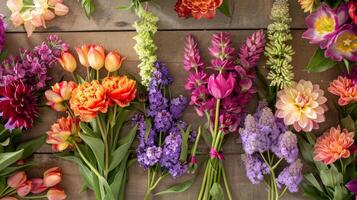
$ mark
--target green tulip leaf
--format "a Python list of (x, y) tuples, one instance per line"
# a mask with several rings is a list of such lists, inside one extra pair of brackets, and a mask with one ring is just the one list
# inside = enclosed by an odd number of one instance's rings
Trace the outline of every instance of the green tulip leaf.
[(210, 190), (210, 194), (213, 198), (215, 200), (224, 200), (224, 194), (223, 189), (219, 183), (214, 183), (211, 189)]
[(80, 136), (83, 141), (90, 147), (95, 156), (97, 160), (98, 165), (103, 169), (104, 169), (104, 144), (102, 140), (94, 137), (83, 134), (80, 135)]
[(310, 183), (317, 189), (321, 192), (323, 192), (323, 190), (320, 185), (316, 178), (315, 177), (312, 173), (311, 173), (304, 175), (305, 179)]
[(310, 60), (307, 67), (308, 72), (323, 72), (333, 67), (337, 64), (336, 62), (330, 59), (325, 57), (324, 52), (322, 49), (318, 48), (313, 56)]
[(30, 156), (36, 151), (45, 143), (46, 139), (46, 135), (42, 135), (34, 139), (32, 139), (19, 145), (17, 148), (17, 150), (19, 150), (24, 149), (23, 154), (21, 158), (22, 159), (28, 158)]
[(173, 194), (183, 192), (190, 188), (193, 185), (194, 181), (194, 177), (188, 180), (174, 185), (170, 187), (163, 191), (156, 193), (155, 196), (157, 196), (169, 194)]
[(4, 169), (13, 164), (20, 159), (21, 159), (22, 155), (23, 155), (24, 149), (19, 150), (14, 152), (3, 153), (0, 153), (0, 171), (4, 170)]
[(343, 175), (336, 170), (336, 168), (332, 167), (331, 168), (323, 170), (320, 173), (321, 179), (324, 185), (334, 188), (334, 187), (343, 183)]

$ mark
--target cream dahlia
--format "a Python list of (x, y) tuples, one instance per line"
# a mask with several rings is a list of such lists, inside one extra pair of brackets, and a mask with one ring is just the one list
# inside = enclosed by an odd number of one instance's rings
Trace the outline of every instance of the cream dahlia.
[(339, 96), (338, 104), (341, 106), (344, 106), (352, 102), (357, 102), (357, 85), (350, 79), (346, 77), (339, 76), (338, 78), (330, 83), (330, 88), (329, 86), (328, 91), (335, 95)]
[(304, 11), (305, 12), (310, 12), (310, 14), (313, 10), (315, 2), (315, 0), (298, 0), (298, 3), (299, 1), (301, 7)]
[(301, 80), (297, 83), (293, 83), (291, 87), (285, 89), (278, 92), (277, 96), (276, 109), (276, 116), (283, 119), (286, 125), (292, 125), (296, 131), (304, 131), (308, 132), (319, 127), (318, 124), (325, 121), (325, 117), (324, 114), (328, 109), (325, 103), (327, 102), (327, 98), (324, 97), (324, 91), (320, 89), (319, 85), (314, 85), (309, 81)]

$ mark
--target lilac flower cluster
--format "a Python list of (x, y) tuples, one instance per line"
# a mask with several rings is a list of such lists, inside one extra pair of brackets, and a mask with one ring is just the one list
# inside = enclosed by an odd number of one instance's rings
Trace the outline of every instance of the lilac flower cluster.
[(57, 62), (57, 57), (60, 57), (62, 51), (68, 51), (68, 46), (55, 35), (51, 35), (47, 41), (31, 49), (20, 49), (18, 56), (11, 56), (5, 59), (0, 65), (0, 96), (2, 97), (0, 100), (0, 113), (7, 129), (25, 128), (26, 129), (31, 128), (33, 123), (38, 116), (39, 91), (40, 92), (44, 91), (46, 84), (49, 79), (48, 72), (49, 68)]
[[(214, 34), (210, 47), (207, 47), (212, 58), (210, 65), (214, 72), (222, 73), (224, 77), (230, 77), (234, 79), (234, 91), (222, 100), (220, 111), (220, 130), (226, 133), (232, 133), (237, 132), (245, 106), (251, 99), (256, 91), (252, 83), (256, 76), (254, 68), (263, 52), (265, 44), (265, 36), (263, 31), (257, 31), (246, 39), (245, 43), (240, 49), (238, 54), (232, 44), (231, 34), (226, 32), (222, 32)], [(191, 92), (190, 104), (195, 106), (197, 113), (201, 116), (207, 113), (214, 117), (215, 104), (216, 100), (208, 90), (208, 81), (209, 77), (207, 73), (207, 68), (201, 58), (197, 42), (190, 34), (186, 38), (184, 58), (184, 69), (190, 72), (188, 79), (185, 85), (186, 90)]]
[[(182, 142), (181, 129), (186, 131), (187, 124), (179, 119), (188, 103), (187, 99), (182, 95), (170, 100), (164, 96), (164, 89), (171, 84), (173, 80), (168, 71), (167, 67), (160, 62), (157, 62), (149, 85), (147, 115), (138, 115), (133, 118), (134, 123), (138, 124), (138, 133), (139, 145), (137, 151), (137, 155), (139, 164), (146, 169), (155, 165), (158, 164), (173, 177), (180, 176), (187, 172), (188, 168), (187, 163), (180, 162), (180, 158)], [(191, 137), (195, 134), (192, 131)]]
[[(253, 184), (259, 184), (263, 179), (263, 175), (270, 174), (269, 170), (274, 170), (272, 168), (275, 163), (270, 166), (269, 163), (265, 163), (266, 157), (263, 158), (264, 154), (269, 152), (270, 155), (274, 155), (280, 159), (279, 163), (284, 159), (288, 165), (280, 174), (277, 181), (280, 181), (280, 185), (286, 185), (286, 186), (290, 192), (296, 192), (295, 188), (297, 188), (302, 179), (302, 173), (298, 158), (299, 152), (297, 142), (297, 136), (291, 132), (287, 130), (287, 128), (281, 120), (275, 117), (271, 109), (267, 106), (265, 102), (261, 102), (257, 108), (257, 112), (253, 115), (247, 115), (244, 123), (244, 127), (239, 130), (243, 148), (245, 155), (242, 157), (246, 168), (246, 175)], [(281, 182), (284, 181), (294, 180), (290, 182)]]
[(4, 21), (4, 16), (0, 14), (0, 54), (2, 51), (4, 46), (5, 38), (6, 23)]

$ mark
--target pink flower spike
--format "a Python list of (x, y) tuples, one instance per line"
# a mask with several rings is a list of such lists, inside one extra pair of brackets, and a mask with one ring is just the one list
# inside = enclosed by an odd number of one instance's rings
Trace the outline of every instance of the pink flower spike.
[(227, 79), (226, 79), (222, 73), (219, 73), (216, 78), (215, 75), (212, 74), (209, 78), (208, 83), (208, 87), (209, 93), (217, 99), (222, 99), (228, 96), (232, 93), (234, 87), (235, 81), (232, 74), (233, 73), (229, 73)]
[(202, 68), (204, 65), (203, 61), (201, 59), (200, 53), (198, 47), (198, 45), (196, 41), (192, 35), (187, 35), (186, 38), (184, 52), (184, 68), (186, 71), (190, 71), (192, 69), (202, 69)]

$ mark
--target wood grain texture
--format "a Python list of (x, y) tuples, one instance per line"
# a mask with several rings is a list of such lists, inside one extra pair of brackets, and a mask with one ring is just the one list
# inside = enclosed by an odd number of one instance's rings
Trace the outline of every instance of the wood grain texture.
[[(210, 29), (251, 29), (266, 28), (269, 23), (269, 19), (270, 11), (273, 0), (230, 0), (231, 8), (233, 15), (232, 19), (219, 12), (213, 20), (195, 20), (191, 18), (186, 20), (179, 18), (174, 10), (176, 0), (156, 0), (148, 7), (160, 18), (159, 25), (159, 29), (163, 30), (174, 29), (197, 29), (201, 30)], [(36, 31), (45, 31), (49, 32), (58, 31), (96, 31), (133, 30), (132, 24), (136, 20), (136, 16), (131, 11), (120, 11), (116, 8), (124, 5), (128, 5), (129, 0), (119, 0), (115, 1), (103, 0), (96, 0), (97, 11), (93, 15), (89, 21), (77, 0), (65, 0), (65, 4), (69, 6), (70, 10), (69, 15), (62, 17), (57, 17), (52, 21), (47, 24), (47, 29), (39, 29)], [(293, 20), (292, 24), (292, 28), (305, 28), (304, 14), (301, 10), (296, 0), (290, 0), (290, 7)], [(0, 12), (10, 17), (10, 13), (5, 4), (6, 0), (0, 1)], [(23, 26), (16, 28), (9, 23), (8, 32), (24, 32)]]

